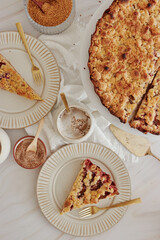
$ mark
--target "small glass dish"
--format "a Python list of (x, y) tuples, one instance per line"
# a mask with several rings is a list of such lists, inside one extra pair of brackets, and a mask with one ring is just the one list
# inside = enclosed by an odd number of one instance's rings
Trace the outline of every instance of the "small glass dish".
[(68, 114), (65, 108), (61, 109), (57, 117), (57, 122), (56, 120), (57, 125), (57, 129), (59, 133), (63, 138), (66, 142), (71, 143), (78, 143), (87, 140), (93, 131), (93, 118), (90, 112), (85, 108), (81, 106), (73, 105), (72, 104), (69, 108), (69, 112)]
[(61, 33), (62, 32), (68, 28), (71, 24), (73, 21), (75, 14), (75, 0), (72, 0), (72, 9), (70, 14), (66, 20), (60, 24), (55, 26), (44, 26), (39, 24), (32, 19), (28, 11), (28, 1), (30, 0), (23, 0), (24, 4), (24, 6), (25, 12), (29, 21), (34, 28), (38, 31), (42, 33), (50, 35), (55, 34)]
[[(26, 136), (21, 138), (15, 143), (15, 144), (13, 148), (13, 155), (16, 162), (22, 167), (26, 169), (34, 169), (42, 165), (46, 160), (47, 154), (46, 147), (42, 140), (38, 138), (37, 146), (37, 152), (35, 153), (30, 151), (27, 156), (26, 153), (26, 149), (30, 143), (31, 143), (34, 138), (34, 136)], [(23, 144), (26, 143), (25, 145)], [(34, 159), (35, 158), (37, 159)]]

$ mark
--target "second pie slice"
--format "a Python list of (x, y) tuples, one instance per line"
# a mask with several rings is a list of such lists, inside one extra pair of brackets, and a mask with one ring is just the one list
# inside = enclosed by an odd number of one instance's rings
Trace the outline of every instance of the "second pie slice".
[(77, 209), (83, 207), (88, 204), (94, 204), (98, 203), (101, 199), (106, 199), (104, 198), (112, 197), (119, 194), (117, 188), (115, 184), (111, 179), (110, 175), (102, 171), (102, 169), (98, 166), (94, 164), (88, 159), (86, 159), (83, 163), (81, 168), (76, 179), (68, 196), (64, 204), (61, 214), (68, 212), (74, 209)]
[(42, 98), (27, 84), (21, 76), (7, 60), (0, 54), (0, 88), (4, 90), (6, 90), (12, 93), (15, 93), (19, 95), (27, 98), (31, 100), (42, 100)]
[(158, 135), (160, 134), (160, 71), (158, 71), (155, 78), (143, 100), (134, 118), (130, 123), (131, 127), (135, 128), (145, 133), (149, 132), (150, 133)]

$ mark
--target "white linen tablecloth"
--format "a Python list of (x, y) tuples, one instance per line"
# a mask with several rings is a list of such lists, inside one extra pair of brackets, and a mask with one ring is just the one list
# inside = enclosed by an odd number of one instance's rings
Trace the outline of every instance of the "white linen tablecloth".
[[(83, 104), (88, 108), (94, 117), (95, 121), (95, 125), (94, 130), (92, 134), (87, 140), (88, 141), (102, 144), (107, 147), (111, 149), (119, 155), (123, 161), (138, 161), (138, 158), (132, 154), (121, 144), (118, 141), (113, 135), (109, 129), (109, 123), (94, 107), (94, 103), (90, 102), (86, 94), (82, 84), (80, 75), (79, 66), (80, 46), (81, 40), (85, 26), (77, 19), (75, 19), (71, 26), (64, 32), (59, 35), (41, 35), (39, 39), (44, 42), (47, 46), (53, 53), (57, 61), (60, 71), (61, 77), (60, 92), (64, 92), (69, 101), (69, 104), (81, 102)], [(58, 133), (56, 126), (56, 113), (59, 109), (62, 104), (59, 94), (58, 96), (57, 101), (53, 109), (45, 118), (45, 123), (42, 131), (40, 137), (44, 142), (46, 144), (48, 156), (66, 143)], [(35, 125), (25, 128), (26, 132), (30, 135), (35, 135), (37, 127), (37, 124), (33, 124)]]

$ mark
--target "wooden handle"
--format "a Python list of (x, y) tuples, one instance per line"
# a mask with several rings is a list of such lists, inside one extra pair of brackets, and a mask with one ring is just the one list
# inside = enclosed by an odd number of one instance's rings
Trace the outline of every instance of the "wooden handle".
[(133, 204), (140, 203), (141, 203), (141, 199), (140, 198), (136, 198), (138, 199), (135, 199), (124, 202), (119, 203), (108, 207), (100, 208), (104, 210), (104, 209), (108, 209), (112, 208), (121, 207)]
[(24, 32), (22, 26), (20, 22), (16, 23), (16, 26), (19, 33), (21, 37), (23, 43), (25, 47), (31, 61), (32, 65), (34, 65), (33, 62), (31, 54), (26, 40)]
[(40, 9), (44, 14), (43, 8), (42, 10), (43, 3), (39, 2), (35, 0), (32, 0)]
[[(36, 134), (33, 141), (30, 145), (32, 144), (36, 146), (36, 150), (37, 148), (37, 144), (38, 138), (42, 129), (44, 122), (44, 118), (42, 118), (39, 123)], [(27, 150), (31, 149), (29, 147), (28, 146)]]
[(150, 155), (154, 157), (155, 158), (160, 161), (160, 158), (159, 158), (152, 153), (150, 148), (149, 148), (146, 154), (146, 155)]
[(35, 139), (38, 139), (40, 133), (42, 129), (44, 122), (44, 118), (42, 118), (39, 123), (37, 131), (35, 137)]
[(27, 148), (26, 152), (31, 151), (36, 152), (37, 150), (37, 144), (38, 138), (44, 123), (44, 118), (42, 118), (39, 123), (36, 134), (33, 140), (29, 145)]
[(64, 104), (66, 111), (69, 112), (70, 111), (69, 108), (68, 103), (66, 97), (64, 93), (59, 94), (61, 95), (61, 98)]

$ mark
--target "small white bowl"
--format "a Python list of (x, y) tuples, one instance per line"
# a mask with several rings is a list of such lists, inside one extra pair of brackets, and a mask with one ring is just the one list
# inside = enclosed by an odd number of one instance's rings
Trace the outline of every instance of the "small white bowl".
[(11, 146), (10, 138), (9, 137), (6, 132), (2, 129), (0, 127), (0, 142), (1, 146), (0, 157), (0, 163), (4, 162), (7, 158), (10, 152)]
[[(84, 112), (85, 112), (89, 119), (90, 125), (89, 129), (88, 130), (85, 135), (76, 138), (74, 135), (74, 137), (70, 137), (66, 134), (64, 132), (60, 124), (60, 121), (61, 117), (66, 110), (65, 109), (64, 107), (59, 113), (57, 117), (56, 124), (57, 122), (57, 129), (59, 133), (63, 138), (66, 142), (71, 143), (77, 143), (87, 140), (93, 131), (93, 126), (94, 121), (91, 113), (85, 108), (81, 106), (76, 105), (72, 105), (68, 108), (72, 109), (70, 108), (75, 108), (79, 109)], [(68, 126), (67, 124), (66, 126)]]
[(29, 21), (34, 28), (38, 31), (42, 33), (50, 35), (55, 34), (61, 33), (62, 32), (68, 28), (71, 24), (73, 21), (75, 14), (75, 0), (72, 0), (72, 8), (71, 12), (69, 16), (65, 21), (60, 24), (56, 26), (44, 26), (39, 24), (32, 19), (28, 11), (28, 1), (30, 0), (23, 0), (24, 4), (24, 6), (25, 12)]

